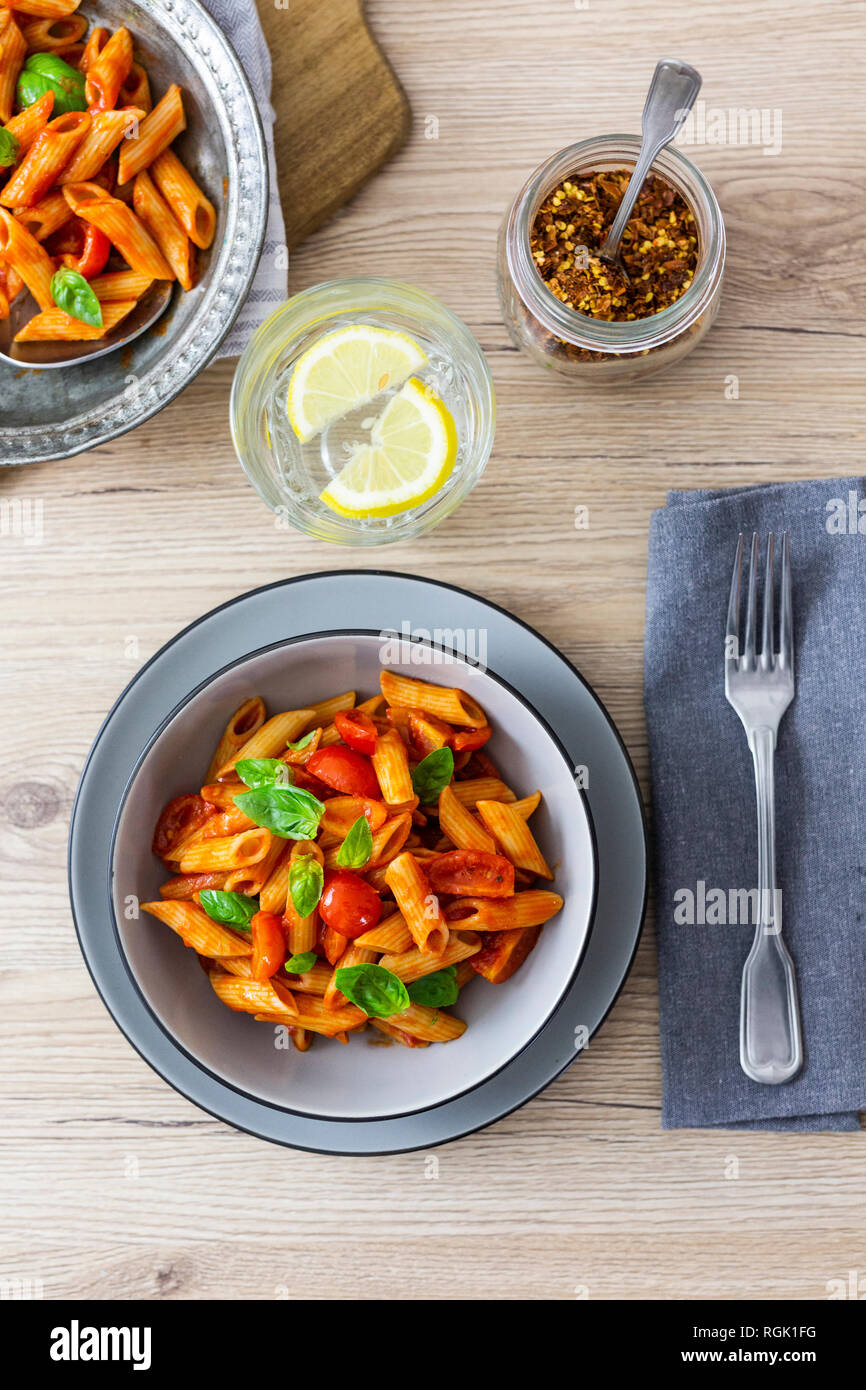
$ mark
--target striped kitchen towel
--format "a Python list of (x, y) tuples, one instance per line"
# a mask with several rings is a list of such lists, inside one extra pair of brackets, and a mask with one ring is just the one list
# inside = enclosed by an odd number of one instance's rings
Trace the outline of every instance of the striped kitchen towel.
[(253, 332), (287, 296), (287, 259), (284, 224), (280, 204), (273, 138), (275, 115), (271, 102), (272, 73), (270, 55), (261, 26), (254, 0), (203, 0), (205, 7), (223, 30), (234, 47), (257, 100), (263, 124), (268, 155), (270, 188), (268, 222), (263, 250), (253, 285), (236, 321), (220, 348), (219, 356), (235, 356), (241, 353)]

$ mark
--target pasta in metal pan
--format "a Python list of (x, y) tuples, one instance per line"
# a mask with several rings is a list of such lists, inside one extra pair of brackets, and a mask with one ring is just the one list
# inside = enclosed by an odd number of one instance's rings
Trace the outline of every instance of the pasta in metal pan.
[[(198, 279), (197, 255), (214, 242), (217, 210), (171, 147), (187, 126), (182, 88), (174, 82), (154, 105), (146, 70), (135, 58), (135, 36), (123, 25), (112, 33), (78, 13), (80, 0), (21, 0), (11, 8), (0, 8), (0, 319), (9, 317), (17, 297), (27, 289), (40, 309), (14, 334), (17, 342), (102, 339), (126, 319), (155, 281), (177, 281), (184, 291), (192, 290)], [(126, 277), (126, 294), (110, 293), (115, 279)]]

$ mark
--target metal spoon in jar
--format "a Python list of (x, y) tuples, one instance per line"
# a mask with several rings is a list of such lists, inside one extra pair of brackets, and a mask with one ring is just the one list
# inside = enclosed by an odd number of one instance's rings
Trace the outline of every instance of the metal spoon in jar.
[(14, 341), (16, 333), (40, 310), (35, 298), (22, 289), (13, 302), (8, 318), (0, 321), (0, 359), (16, 367), (45, 369), (81, 364), (123, 347), (143, 333), (162, 315), (171, 297), (173, 286), (172, 281), (155, 281), (129, 315), (103, 338), (80, 341)]
[(621, 239), (643, 185), (657, 156), (674, 138), (682, 126), (697, 97), (702, 81), (700, 74), (687, 63), (666, 59), (657, 63), (649, 89), (642, 116), (642, 144), (638, 158), (614, 220), (603, 244), (597, 254), (599, 258), (612, 263), (629, 279), (619, 254)]

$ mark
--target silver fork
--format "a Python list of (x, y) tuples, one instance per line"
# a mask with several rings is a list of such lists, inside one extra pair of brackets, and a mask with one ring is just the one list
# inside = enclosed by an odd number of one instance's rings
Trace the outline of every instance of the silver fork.
[(752, 534), (744, 639), (740, 645), (740, 602), (744, 537), (740, 533), (731, 586), (725, 645), (725, 694), (744, 726), (753, 758), (757, 799), (759, 899), (755, 937), (743, 970), (740, 1027), (740, 1063), (746, 1074), (758, 1083), (779, 1084), (794, 1077), (802, 1067), (802, 1046), (796, 979), (793, 963), (782, 939), (781, 894), (776, 892), (774, 778), (774, 755), (780, 719), (794, 698), (794, 660), (790, 558), (787, 532), (783, 537), (778, 650), (774, 650), (774, 535), (770, 532), (767, 543), (761, 649), (757, 651), (758, 535)]

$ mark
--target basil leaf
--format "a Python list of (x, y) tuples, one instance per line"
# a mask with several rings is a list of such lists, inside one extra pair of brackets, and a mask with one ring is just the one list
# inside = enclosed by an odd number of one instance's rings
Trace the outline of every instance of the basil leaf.
[(289, 890), (294, 906), (300, 917), (305, 918), (312, 914), (320, 900), (323, 888), (324, 875), (322, 866), (313, 855), (300, 855), (291, 863), (289, 873)]
[(233, 926), (241, 930), (250, 930), (251, 919), (259, 910), (258, 899), (234, 892), (227, 892), (220, 890), (202, 890), (199, 896), (202, 909), (215, 921)]
[(50, 289), (53, 300), (58, 307), (73, 318), (95, 327), (103, 327), (102, 308), (97, 296), (85, 278), (77, 271), (67, 267), (62, 267), (51, 276)]
[(292, 955), (285, 965), (285, 970), (290, 973), (295, 974), (305, 974), (311, 969), (317, 960), (317, 956), (315, 952), (311, 951)]
[(459, 993), (456, 966), (452, 965), (422, 977), (407, 986), (409, 997), (412, 1002), (434, 1008), (444, 1007), (455, 1003)]
[(313, 730), (300, 739), (295, 742), (287, 741), (287, 747), (292, 751), (301, 751), (311, 743), (317, 730)]
[(8, 167), (14, 164), (17, 158), (19, 147), (19, 143), (16, 137), (10, 132), (0, 127), (0, 167)]
[(388, 1017), (403, 1012), (409, 1007), (410, 1001), (406, 986), (400, 978), (380, 965), (368, 963), (337, 969), (335, 979), (337, 988), (353, 1003), (371, 1017)]
[(250, 788), (265, 786), (291, 786), (291, 774), (287, 765), (278, 759), (268, 758), (260, 759), (242, 759), (235, 766), (235, 770), (243, 782)]
[(50, 90), (54, 93), (54, 104), (52, 108), (52, 118), (74, 111), (84, 111), (88, 108), (85, 93), (85, 76), (52, 52), (30, 54), (19, 75), (16, 90), (18, 105), (23, 108), (30, 106)]
[(434, 750), (419, 762), (412, 774), (413, 787), (422, 805), (431, 805), (438, 801), (439, 794), (451, 781), (454, 771), (454, 760), (452, 750), (446, 746)]
[(360, 868), (370, 860), (373, 850), (372, 832), (366, 817), (362, 815), (354, 822), (339, 849), (337, 855), (337, 862), (340, 867), (355, 869)]
[(305, 789), (294, 787), (263, 786), (234, 796), (234, 804), (257, 824), (284, 838), (299, 839), (311, 839), (315, 837), (325, 808), (322, 802)]

